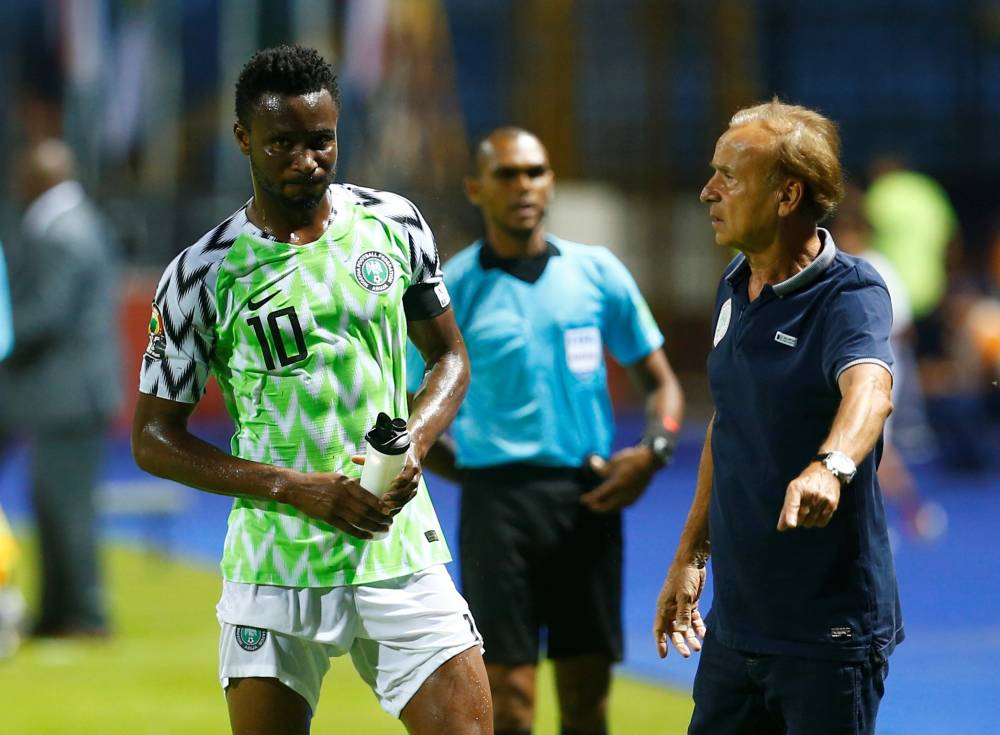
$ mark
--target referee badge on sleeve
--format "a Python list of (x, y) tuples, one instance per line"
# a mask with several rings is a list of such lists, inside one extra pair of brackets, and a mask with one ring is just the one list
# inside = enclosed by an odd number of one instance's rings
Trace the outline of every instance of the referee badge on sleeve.
[(163, 322), (161, 314), (155, 303), (152, 306), (152, 313), (149, 321), (148, 330), (148, 342), (144, 355), (153, 360), (160, 360), (164, 358), (166, 347), (166, 340), (163, 327)]

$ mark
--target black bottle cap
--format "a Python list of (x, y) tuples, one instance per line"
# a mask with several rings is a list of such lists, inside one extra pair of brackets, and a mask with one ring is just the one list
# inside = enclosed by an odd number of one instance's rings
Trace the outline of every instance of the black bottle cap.
[(375, 425), (365, 436), (367, 442), (372, 449), (386, 455), (399, 455), (408, 451), (410, 444), (406, 421), (401, 418), (392, 419), (385, 412), (380, 412), (377, 417)]

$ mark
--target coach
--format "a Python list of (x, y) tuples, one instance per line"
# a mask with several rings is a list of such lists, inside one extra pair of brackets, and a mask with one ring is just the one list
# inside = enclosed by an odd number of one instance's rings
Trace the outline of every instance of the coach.
[[(727, 268), (716, 292), (714, 345), (707, 363), (715, 413), (707, 432), (693, 504), (657, 604), (654, 633), (661, 658), (670, 642), (684, 656), (703, 648), (694, 686), (694, 712), (688, 733), (695, 735), (873, 733), (890, 652), (903, 636), (894, 571), (876, 468), (881, 452), (881, 431), (891, 408), (890, 298), (881, 279), (867, 262), (838, 251), (829, 233), (816, 225), (833, 211), (843, 192), (836, 125), (814, 111), (776, 101), (738, 111), (716, 145), (712, 175), (702, 192), (718, 245), (741, 251)], [(715, 601), (705, 623), (697, 609), (710, 555), (715, 577)]]

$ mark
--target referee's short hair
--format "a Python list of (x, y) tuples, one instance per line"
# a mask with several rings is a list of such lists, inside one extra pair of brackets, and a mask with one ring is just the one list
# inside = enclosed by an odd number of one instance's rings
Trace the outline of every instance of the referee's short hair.
[(805, 183), (805, 205), (820, 222), (833, 214), (844, 195), (844, 183), (840, 157), (841, 142), (836, 124), (816, 111), (797, 105), (785, 104), (775, 97), (771, 101), (742, 109), (733, 115), (729, 124), (730, 129), (753, 123), (759, 124), (774, 135), (776, 150), (776, 166), (771, 176), (775, 184), (783, 175), (798, 178)]
[(252, 114), (262, 95), (269, 93), (288, 95), (302, 95), (326, 89), (330, 94), (336, 108), (340, 109), (340, 93), (336, 75), (332, 66), (315, 49), (301, 46), (282, 45), (257, 51), (243, 67), (236, 85), (235, 104), (236, 117), (241, 126), (248, 129)]

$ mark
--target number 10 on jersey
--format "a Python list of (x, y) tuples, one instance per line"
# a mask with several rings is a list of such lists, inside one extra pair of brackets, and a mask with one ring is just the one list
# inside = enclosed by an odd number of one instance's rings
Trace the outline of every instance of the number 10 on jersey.
[[(253, 329), (261, 348), (265, 364), (268, 370), (272, 370), (276, 367), (274, 357), (276, 353), (280, 365), (285, 367), (303, 360), (309, 355), (302, 330), (294, 307), (287, 307), (268, 314), (266, 319), (268, 327), (266, 331), (260, 316), (254, 315), (246, 320)], [(295, 350), (294, 354), (289, 354), (285, 344), (282, 326), (278, 322), (284, 318), (288, 325), (287, 330), (291, 332), (295, 345)], [(270, 341), (267, 337), (270, 332)], [(273, 341), (273, 352), (271, 345)]]

